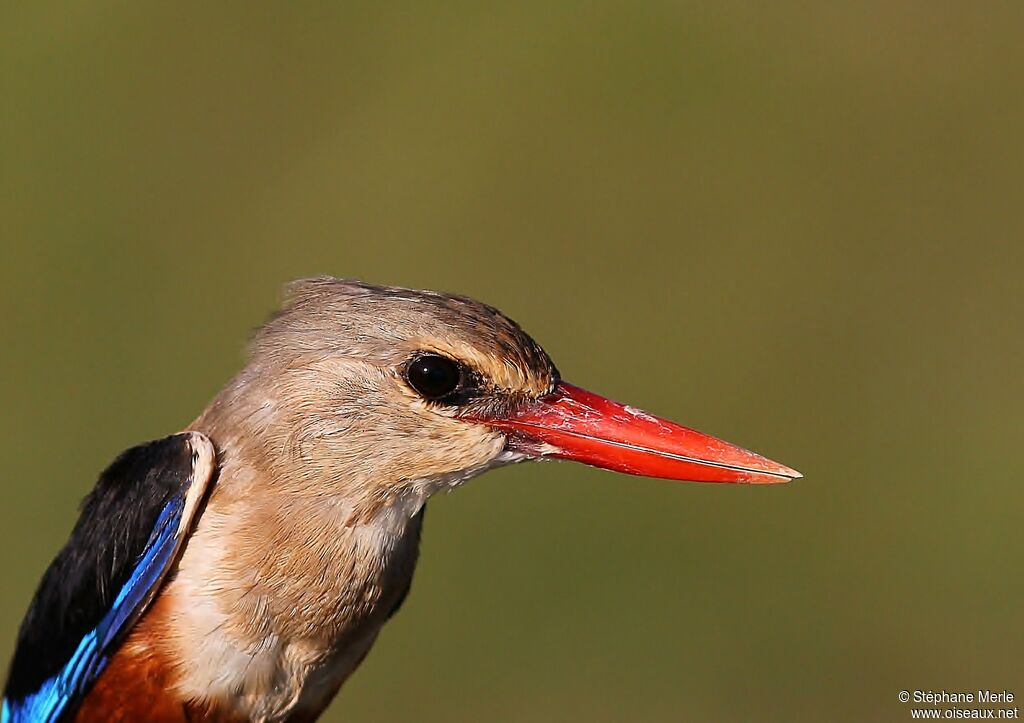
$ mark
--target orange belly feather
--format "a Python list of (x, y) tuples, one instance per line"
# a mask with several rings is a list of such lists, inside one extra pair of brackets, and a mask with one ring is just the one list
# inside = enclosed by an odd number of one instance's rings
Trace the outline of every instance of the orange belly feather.
[(80, 723), (242, 723), (245, 719), (230, 711), (215, 709), (203, 702), (185, 700), (175, 691), (181, 662), (172, 660), (165, 650), (168, 599), (160, 596), (134, 627), (88, 693), (77, 711), (74, 721)]

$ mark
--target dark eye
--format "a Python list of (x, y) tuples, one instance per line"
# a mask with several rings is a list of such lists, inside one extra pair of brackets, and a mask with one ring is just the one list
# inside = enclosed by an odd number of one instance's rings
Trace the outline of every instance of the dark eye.
[(412, 388), (427, 400), (436, 401), (454, 392), (458, 387), (462, 378), (461, 369), (457, 363), (445, 357), (437, 355), (424, 355), (413, 360), (409, 365), (406, 372), (407, 380)]

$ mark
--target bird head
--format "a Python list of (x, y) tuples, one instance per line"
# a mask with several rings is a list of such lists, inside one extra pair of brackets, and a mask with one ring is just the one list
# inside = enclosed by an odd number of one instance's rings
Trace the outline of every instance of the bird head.
[(545, 351), (513, 321), (494, 308), (465, 297), (321, 277), (291, 284), (283, 308), (255, 334), (249, 366), (226, 391), (236, 397), (229, 406), (220, 401), (211, 409), (230, 407), (236, 417), (230, 426), (240, 436), (259, 440), (269, 459), (288, 461), (295, 484), (317, 480), (322, 494), (356, 490), (382, 504), (397, 495), (413, 491), (426, 495), (500, 464), (544, 458), (568, 459), (629, 474), (705, 482), (762, 483), (784, 482), (800, 476), (796, 471), (736, 446), (566, 383)]

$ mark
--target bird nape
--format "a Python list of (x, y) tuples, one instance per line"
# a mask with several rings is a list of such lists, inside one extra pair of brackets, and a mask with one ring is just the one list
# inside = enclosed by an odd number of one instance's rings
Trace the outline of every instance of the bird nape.
[(2, 721), (294, 721), (315, 719), (364, 658), (382, 626), (405, 600), (414, 571), (425, 504), (429, 497), (498, 465), (547, 457), (567, 459), (630, 474), (705, 482), (772, 483), (798, 478), (800, 473), (749, 451), (565, 383), (545, 351), (514, 322), (494, 308), (465, 297), (319, 277), (293, 283), (282, 308), (254, 335), (248, 363), (184, 432), (130, 449), (102, 473), (67, 542), (46, 571), (20, 629), (3, 700)]

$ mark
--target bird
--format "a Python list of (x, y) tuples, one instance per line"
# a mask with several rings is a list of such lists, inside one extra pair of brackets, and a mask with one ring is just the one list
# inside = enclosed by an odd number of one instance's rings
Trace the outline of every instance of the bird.
[(549, 356), (520, 326), (496, 309), (467, 297), (321, 276), (288, 284), (280, 308), (251, 337), (248, 362), (184, 431), (130, 448), (111, 463), (88, 494), (69, 538), (43, 575), (20, 627), (3, 695), (1, 720), (94, 722), (313, 721), (323, 712), (410, 592), (427, 500), (495, 467), (529, 460), (566, 459), (628, 474), (699, 482), (769, 484), (800, 478), (800, 473), (763, 456), (565, 382)]

